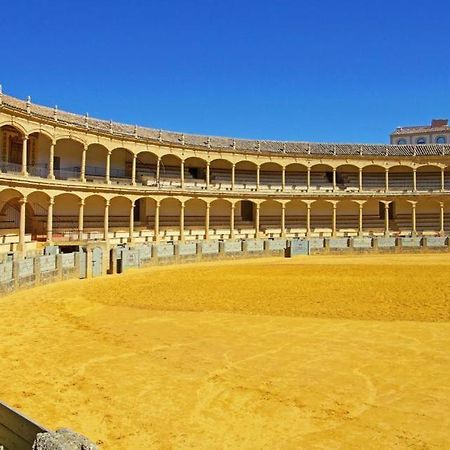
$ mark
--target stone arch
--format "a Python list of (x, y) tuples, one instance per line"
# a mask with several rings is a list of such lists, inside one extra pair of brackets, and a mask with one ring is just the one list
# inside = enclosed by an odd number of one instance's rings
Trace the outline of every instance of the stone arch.
[(33, 176), (44, 177), (49, 176), (50, 152), (51, 147), (53, 144), (53, 140), (49, 133), (38, 131), (34, 131), (29, 134), (27, 165), (29, 174)]
[(57, 240), (71, 235), (78, 236), (79, 230), (79, 219), (81, 198), (75, 193), (67, 192), (57, 194), (54, 198), (53, 215), (53, 239)]
[(333, 188), (333, 168), (331, 165), (322, 163), (315, 163), (310, 168), (311, 172), (310, 177), (311, 188), (317, 190), (331, 191)]
[(343, 163), (336, 166), (336, 184), (338, 189), (351, 191), (355, 191), (359, 189), (359, 167), (353, 164)]
[(338, 233), (347, 236), (354, 236), (358, 234), (359, 230), (359, 204), (353, 200), (349, 199), (344, 199), (337, 202), (336, 213), (336, 226)]
[(184, 160), (185, 181), (189, 184), (204, 186), (206, 185), (206, 173), (207, 161), (201, 158), (197, 157), (189, 157)]
[(314, 201), (311, 206), (311, 231), (316, 235), (326, 236), (330, 236), (332, 232), (333, 208), (332, 203), (322, 199)]
[(104, 230), (105, 207), (106, 203), (106, 199), (101, 195), (97, 194), (93, 194), (86, 197), (84, 201), (84, 230), (91, 232), (93, 231), (98, 232), (103, 232)]
[(230, 190), (232, 182), (232, 169), (233, 163), (226, 159), (220, 158), (214, 158), (210, 163), (210, 181), (211, 185), (217, 188), (222, 189)]
[(164, 234), (167, 239), (174, 238), (179, 239), (180, 235), (180, 222), (181, 206), (181, 202), (178, 198), (174, 197), (166, 197), (160, 200), (160, 212), (159, 221), (160, 229)]
[(270, 189), (281, 190), (282, 186), (282, 172), (283, 166), (278, 163), (270, 161), (271, 162), (265, 162), (260, 165), (260, 184)]
[[(0, 191), (0, 235), (11, 234), (18, 234), (19, 230), (20, 216), (20, 206), (19, 201), (26, 197), (23, 193), (16, 189), (12, 188), (7, 188)], [(29, 205), (25, 208), (29, 209)], [(29, 214), (25, 215), (29, 217)]]
[(380, 164), (370, 164), (363, 166), (362, 174), (363, 180), (363, 190), (379, 191), (380, 192), (385, 190), (386, 184), (385, 179), (386, 181), (386, 172), (385, 167)]
[(86, 156), (86, 163), (85, 176), (87, 180), (92, 181), (100, 181), (104, 182), (106, 178), (106, 170), (108, 153), (109, 151), (107, 147), (101, 144), (97, 143), (92, 143), (87, 147)]
[[(17, 124), (5, 124), (0, 127), (0, 134), (1, 150), (2, 154), (0, 154), (1, 168), (1, 172), (21, 173), (22, 169), (23, 145), (24, 140), (28, 135), (26, 131), (22, 127)], [(30, 145), (27, 141), (27, 162), (29, 161)]]
[(66, 137), (61, 137), (56, 142), (54, 150), (54, 174), (57, 179), (79, 179), (81, 172), (82, 154), (84, 150), (84, 145), (80, 140)]
[(253, 162), (245, 160), (241, 160), (236, 163), (235, 168), (235, 184), (237, 188), (252, 189), (252, 190), (256, 189), (257, 174), (256, 173), (257, 168), (257, 164)]
[(128, 231), (130, 222), (130, 211), (132, 200), (122, 195), (116, 195), (110, 199), (109, 216), (109, 230), (113, 232), (120, 231)]
[(285, 222), (287, 231), (287, 235), (292, 237), (305, 236), (307, 231), (307, 204), (299, 199), (292, 199), (286, 203), (285, 216)]
[(160, 164), (160, 176), (161, 184), (168, 186), (180, 186), (181, 182), (181, 166), (182, 158), (174, 154), (166, 154), (161, 157)]
[(204, 199), (196, 198), (190, 198), (184, 202), (184, 221), (185, 235), (191, 236), (194, 238), (204, 238), (205, 234), (205, 220), (206, 214), (207, 204)]
[(267, 199), (260, 203), (260, 210), (259, 231), (263, 232), (269, 236), (280, 236), (282, 231), (281, 228), (281, 221), (282, 205), (279, 201), (271, 199)]
[(210, 223), (211, 227), (217, 230), (221, 230), (224, 232), (219, 234), (225, 234), (230, 233), (231, 214), (232, 204), (228, 199), (217, 198), (210, 202)]
[(134, 154), (130, 149), (123, 147), (116, 147), (111, 151), (110, 162), (110, 177), (112, 182), (120, 184), (131, 184), (132, 178), (132, 168), (133, 164)]
[(304, 164), (296, 162), (286, 164), (285, 169), (285, 189), (290, 190), (296, 190), (307, 191), (307, 166)]
[(442, 169), (439, 165), (435, 164), (424, 164), (417, 167), (416, 174), (416, 185), (418, 191), (440, 191), (442, 187), (441, 180)]
[(397, 164), (389, 167), (389, 191), (413, 191), (413, 168), (408, 165), (401, 165)]

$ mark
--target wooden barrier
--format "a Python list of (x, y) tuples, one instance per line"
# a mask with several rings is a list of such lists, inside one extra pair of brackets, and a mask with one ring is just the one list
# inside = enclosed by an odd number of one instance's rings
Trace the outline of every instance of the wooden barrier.
[(0, 449), (5, 450), (30, 450), (32, 447), (38, 433), (49, 432), (49, 430), (43, 427), (16, 410), (2, 402), (0, 402)]

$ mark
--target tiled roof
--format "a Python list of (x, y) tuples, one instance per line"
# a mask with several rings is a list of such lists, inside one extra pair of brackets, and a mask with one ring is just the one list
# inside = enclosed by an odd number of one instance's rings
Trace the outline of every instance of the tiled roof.
[[(145, 142), (162, 143), (168, 145), (183, 146), (220, 151), (251, 153), (301, 155), (341, 156), (347, 155), (360, 156), (443, 156), (450, 155), (450, 145), (429, 144), (425, 145), (348, 144), (318, 143), (239, 139), (222, 137), (195, 135), (130, 125), (97, 119), (38, 105), (0, 93), (0, 107), (11, 110), (40, 119), (78, 129), (89, 130), (105, 134), (112, 134), (117, 137), (127, 138)], [(401, 130), (428, 129), (432, 127), (408, 127)], [(392, 134), (400, 134), (399, 128)], [(450, 127), (443, 127), (447, 132)]]

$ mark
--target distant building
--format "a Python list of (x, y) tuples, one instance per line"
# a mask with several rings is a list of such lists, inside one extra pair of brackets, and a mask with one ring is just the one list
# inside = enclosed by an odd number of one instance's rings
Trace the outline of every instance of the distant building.
[(450, 143), (450, 128), (448, 124), (448, 119), (433, 119), (431, 125), (399, 127), (390, 135), (390, 140), (391, 144), (401, 145), (418, 144), (445, 144)]

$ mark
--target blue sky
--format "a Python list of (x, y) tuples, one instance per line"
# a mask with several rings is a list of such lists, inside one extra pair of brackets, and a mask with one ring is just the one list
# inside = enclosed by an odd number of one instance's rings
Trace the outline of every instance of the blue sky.
[(34, 102), (108, 119), (186, 132), (251, 138), (335, 142), (387, 142), (389, 133), (397, 126), (428, 123), (433, 117), (450, 117), (450, 33), (448, 24), (450, 2), (441, 0), (430, 2), (409, 0), (273, 1), (259, 0), (75, 1), (15, 0), (2, 3), (0, 81), (5, 92), (21, 98), (31, 95)]

